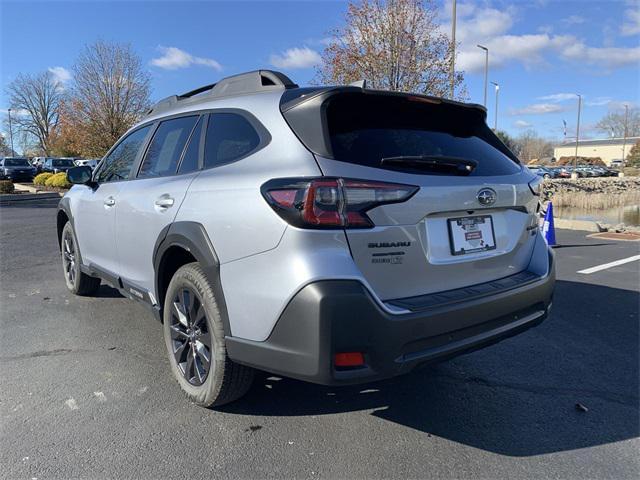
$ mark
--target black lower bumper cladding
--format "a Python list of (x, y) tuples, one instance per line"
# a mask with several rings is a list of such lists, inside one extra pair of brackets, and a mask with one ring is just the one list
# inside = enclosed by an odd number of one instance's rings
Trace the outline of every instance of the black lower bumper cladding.
[[(463, 289), (438, 295), (447, 301), (438, 303), (431, 295), (390, 302), (393, 306), (406, 308), (405, 313), (393, 314), (382, 309), (362, 284), (356, 281), (321, 281), (307, 285), (289, 302), (267, 341), (259, 342), (230, 337), (226, 339), (228, 355), (235, 361), (277, 374), (326, 385), (354, 384), (387, 378), (405, 373), (422, 364), (442, 360), (493, 344), (539, 324), (546, 318), (552, 298), (555, 275), (551, 266), (549, 275), (541, 277), (526, 272), (510, 278), (474, 287), (464, 295)], [(343, 352), (363, 352), (366, 366), (346, 369), (336, 368), (333, 364), (334, 354)]]

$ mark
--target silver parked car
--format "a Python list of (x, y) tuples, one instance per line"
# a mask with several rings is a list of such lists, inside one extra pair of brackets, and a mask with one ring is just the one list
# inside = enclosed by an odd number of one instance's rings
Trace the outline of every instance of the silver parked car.
[(540, 179), (523, 166), (486, 125), (485, 108), (422, 95), (370, 90), (354, 86), (300, 88), (280, 72), (256, 71), (223, 79), (218, 83), (163, 100), (117, 142), (93, 172), (87, 166), (70, 169), (67, 176), (74, 185), (60, 202), (57, 220), (65, 282), (73, 293), (89, 296), (104, 281), (131, 298), (148, 305), (162, 323), (171, 370), (189, 399), (203, 406), (221, 405), (239, 398), (249, 389), (255, 369), (327, 385), (362, 383), (399, 375), (421, 365), (480, 348), (540, 324), (550, 310), (555, 278), (553, 256), (539, 232), (537, 218)]

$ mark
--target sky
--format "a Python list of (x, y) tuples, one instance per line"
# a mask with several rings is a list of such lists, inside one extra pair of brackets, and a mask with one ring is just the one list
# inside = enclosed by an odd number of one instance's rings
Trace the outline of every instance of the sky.
[[(122, 1), (30, 1), (0, 0), (0, 117), (5, 117), (8, 103), (5, 87), (20, 73), (37, 73), (48, 69), (66, 86), (72, 85), (72, 66), (83, 46), (99, 39), (131, 44), (151, 76), (152, 100), (185, 92), (235, 73), (263, 68), (281, 70), (302, 86), (311, 81), (331, 30), (343, 24), (347, 3), (339, 1), (252, 2)], [(632, 107), (640, 105), (640, 0), (590, 1), (533, 0), (510, 2), (495, 0), (471, 0), (457, 2), (457, 39), (459, 43), (456, 68), (464, 72), (470, 102), (483, 103), (484, 87), (484, 52), (475, 45), (481, 44), (489, 48), (489, 81), (499, 83), (498, 128), (514, 135), (533, 128), (541, 135), (559, 142), (564, 138), (563, 120), (567, 122), (567, 138), (575, 135), (578, 92), (583, 98), (580, 138), (598, 138), (604, 136), (594, 128), (598, 120), (610, 111), (622, 111), (625, 103)], [(451, 33), (451, 0), (435, 2), (443, 32)], [(495, 89), (489, 83), (488, 98), (488, 123), (493, 126), (495, 111)]]

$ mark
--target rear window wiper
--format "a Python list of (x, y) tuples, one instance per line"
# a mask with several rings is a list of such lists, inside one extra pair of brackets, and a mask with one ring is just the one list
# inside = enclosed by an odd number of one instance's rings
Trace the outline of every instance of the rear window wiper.
[(423, 155), (419, 156), (403, 156), (385, 157), (381, 159), (381, 165), (399, 168), (404, 168), (418, 170), (427, 170), (444, 173), (453, 173), (459, 175), (469, 175), (478, 166), (478, 162), (474, 160), (450, 156), (432, 155)]

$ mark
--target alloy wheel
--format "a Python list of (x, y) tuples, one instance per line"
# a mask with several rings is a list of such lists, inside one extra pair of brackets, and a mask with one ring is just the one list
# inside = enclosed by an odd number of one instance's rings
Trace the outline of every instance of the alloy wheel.
[(190, 288), (181, 287), (172, 300), (170, 328), (172, 351), (177, 364), (185, 379), (192, 385), (199, 386), (205, 382), (211, 367), (212, 358), (211, 337), (204, 307), (198, 296)]
[(63, 263), (64, 273), (67, 280), (74, 287), (76, 283), (76, 246), (72, 235), (68, 231), (63, 238)]

